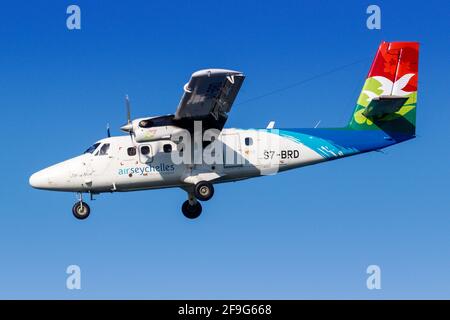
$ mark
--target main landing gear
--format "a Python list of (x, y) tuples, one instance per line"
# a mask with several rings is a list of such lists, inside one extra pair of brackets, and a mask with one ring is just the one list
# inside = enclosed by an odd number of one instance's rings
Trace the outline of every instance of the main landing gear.
[(211, 199), (213, 197), (214, 193), (214, 189), (213, 185), (209, 182), (205, 181), (200, 181), (195, 185), (194, 190), (194, 194), (197, 199), (201, 201), (207, 201)]
[(182, 212), (185, 217), (191, 219), (195, 219), (199, 217), (202, 211), (202, 207), (200, 203), (195, 198), (195, 202), (191, 202), (188, 200), (185, 201), (182, 206)]
[[(214, 193), (214, 187), (210, 182), (206, 181), (201, 181), (186, 190), (188, 194), (188, 199), (183, 204), (181, 209), (184, 216), (189, 219), (196, 219), (201, 215), (202, 211), (202, 206), (200, 201), (208, 201), (213, 197)], [(88, 204), (84, 202), (82, 197), (82, 193), (78, 193), (79, 200), (73, 205), (72, 212), (74, 217), (80, 220), (83, 220), (89, 217), (90, 213), (90, 208)], [(91, 198), (92, 200), (92, 193)]]
[(81, 192), (79, 195), (79, 201), (77, 201), (74, 205), (72, 209), (72, 212), (76, 219), (83, 220), (87, 218), (90, 214), (90, 208), (88, 204), (84, 202), (83, 203), (82, 194)]
[(206, 201), (211, 199), (214, 194), (214, 189), (213, 185), (209, 182), (205, 181), (200, 181), (194, 186), (193, 191), (188, 192), (188, 200), (183, 203), (182, 208), (182, 212), (186, 218), (195, 219), (199, 217), (202, 211), (202, 207), (199, 201)]

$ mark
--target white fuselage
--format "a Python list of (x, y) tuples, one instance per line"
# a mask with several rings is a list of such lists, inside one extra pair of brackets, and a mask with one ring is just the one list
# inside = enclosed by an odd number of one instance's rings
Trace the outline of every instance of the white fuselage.
[(90, 152), (57, 164), (33, 174), (29, 183), (36, 188), (52, 190), (95, 193), (139, 190), (172, 187), (186, 187), (204, 180), (216, 183), (233, 181), (275, 173), (325, 160), (321, 155), (299, 142), (273, 133), (267, 130), (258, 130), (224, 129), (216, 140), (208, 145), (199, 158), (191, 155), (191, 161), (180, 162), (180, 146), (169, 140), (163, 140), (140, 143), (135, 142), (130, 136), (111, 137), (100, 140)]

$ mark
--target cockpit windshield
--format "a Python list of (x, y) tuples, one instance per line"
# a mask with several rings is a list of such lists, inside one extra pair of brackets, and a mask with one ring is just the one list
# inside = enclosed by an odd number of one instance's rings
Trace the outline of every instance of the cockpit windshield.
[(95, 143), (95, 144), (89, 147), (84, 153), (87, 154), (85, 153), (90, 153), (92, 154), (97, 148), (100, 144), (101, 143)]

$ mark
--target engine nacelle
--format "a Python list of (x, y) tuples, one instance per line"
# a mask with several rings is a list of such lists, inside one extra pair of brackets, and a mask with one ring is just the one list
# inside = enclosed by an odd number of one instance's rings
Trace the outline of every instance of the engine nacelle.
[(174, 126), (169, 125), (165, 126), (160, 126), (147, 128), (143, 128), (138, 125), (134, 127), (134, 134), (136, 142), (145, 142), (161, 140), (170, 140), (174, 134), (180, 134), (184, 129)]
[(121, 127), (121, 130), (132, 133), (134, 137), (136, 142), (146, 142), (162, 140), (171, 140), (173, 135), (178, 135), (183, 133), (184, 129), (178, 126), (173, 119), (174, 115), (165, 115), (167, 116), (162, 116), (147, 118), (142, 118), (131, 121)]

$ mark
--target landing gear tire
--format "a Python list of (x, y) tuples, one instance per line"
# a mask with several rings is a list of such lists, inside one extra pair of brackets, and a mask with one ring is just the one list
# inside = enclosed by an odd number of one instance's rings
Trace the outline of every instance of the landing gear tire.
[(190, 204), (188, 200), (183, 203), (182, 208), (183, 215), (187, 218), (191, 219), (195, 219), (199, 217), (202, 211), (202, 207), (200, 203), (198, 202), (197, 202), (194, 204)]
[(200, 181), (195, 185), (194, 194), (197, 199), (201, 201), (207, 201), (213, 197), (214, 193), (214, 189), (213, 185), (209, 182), (205, 181)]
[(83, 220), (87, 218), (89, 218), (88, 217), (90, 213), (90, 207), (84, 202), (80, 201), (80, 202), (75, 203), (72, 209), (72, 212), (76, 219)]

